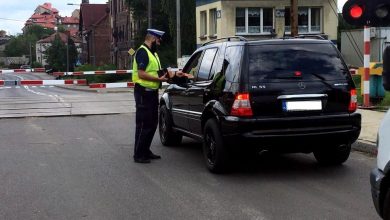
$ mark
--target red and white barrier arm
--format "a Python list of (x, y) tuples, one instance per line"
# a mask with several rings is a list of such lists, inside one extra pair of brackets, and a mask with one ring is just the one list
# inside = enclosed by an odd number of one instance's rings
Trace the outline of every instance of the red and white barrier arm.
[(40, 86), (59, 85), (85, 85), (87, 84), (87, 80), (83, 79), (80, 79), (76, 80), (22, 80), (18, 81), (12, 80), (0, 80), (0, 86), (4, 86), (5, 85), (5, 81), (12, 81), (14, 85), (31, 86)]
[(134, 87), (134, 83), (132, 82), (124, 82), (120, 83), (100, 83), (90, 84), (89, 88), (132, 88)]
[(113, 74), (127, 74), (132, 73), (132, 70), (107, 70), (105, 71), (90, 71), (72, 72), (54, 72), (53, 75), (56, 76), (69, 76), (74, 75), (72, 76), (83, 75), (96, 75)]
[(33, 69), (16, 69), (4, 70), (0, 70), (0, 74), (7, 73), (23, 73), (38, 72), (45, 72), (45, 69), (43, 68), (35, 68)]

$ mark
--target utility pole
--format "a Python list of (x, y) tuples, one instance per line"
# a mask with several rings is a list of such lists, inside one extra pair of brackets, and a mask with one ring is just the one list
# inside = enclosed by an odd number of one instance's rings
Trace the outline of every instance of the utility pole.
[(148, 28), (151, 28), (152, 26), (152, 5), (151, 0), (148, 0)]
[(67, 68), (66, 69), (68, 74), (69, 72), (69, 36), (67, 37), (66, 50), (66, 56)]
[(298, 36), (298, 0), (291, 0), (291, 6), (290, 11), (291, 19), (290, 17), (291, 31), (291, 36), (293, 37)]
[(29, 45), (30, 59), (29, 58), (30, 62), (30, 64), (29, 62), (31, 69), (32, 67), (32, 45), (30, 40)]
[(176, 0), (176, 12), (177, 28), (177, 58), (180, 58), (181, 56), (181, 25), (180, 19), (181, 21), (180, 8), (180, 0)]

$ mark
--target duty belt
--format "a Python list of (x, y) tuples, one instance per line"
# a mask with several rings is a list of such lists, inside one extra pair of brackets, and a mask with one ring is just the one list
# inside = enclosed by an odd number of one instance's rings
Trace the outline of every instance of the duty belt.
[(147, 88), (137, 83), (134, 85), (137, 86), (139, 88), (143, 89), (144, 91), (151, 92), (157, 91), (158, 89)]

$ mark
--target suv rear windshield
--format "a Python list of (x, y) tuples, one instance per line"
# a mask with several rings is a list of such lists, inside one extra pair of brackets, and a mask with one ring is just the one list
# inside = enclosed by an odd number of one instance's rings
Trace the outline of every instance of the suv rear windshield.
[(293, 79), (295, 78), (311, 80), (322, 80), (345, 79), (344, 75), (346, 72), (344, 64), (335, 48), (329, 44), (281, 44), (276, 45), (249, 45), (249, 75), (250, 81), (255, 81), (271, 79)]

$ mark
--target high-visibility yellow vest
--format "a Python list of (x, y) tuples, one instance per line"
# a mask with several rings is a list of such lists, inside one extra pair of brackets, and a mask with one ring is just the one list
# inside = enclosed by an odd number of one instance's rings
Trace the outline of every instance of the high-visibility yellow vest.
[[(155, 77), (159, 77), (157, 71), (161, 69), (161, 66), (159, 58), (157, 54), (157, 53), (152, 54), (148, 48), (143, 45), (141, 45), (139, 49), (137, 51), (142, 48), (145, 49), (148, 55), (149, 61), (145, 71), (146, 72), (150, 75)], [(146, 88), (154, 89), (158, 89), (160, 86), (160, 82), (145, 80), (139, 78), (138, 73), (138, 65), (136, 61), (136, 58), (134, 56), (133, 66), (132, 79), (133, 83), (136, 83)]]

